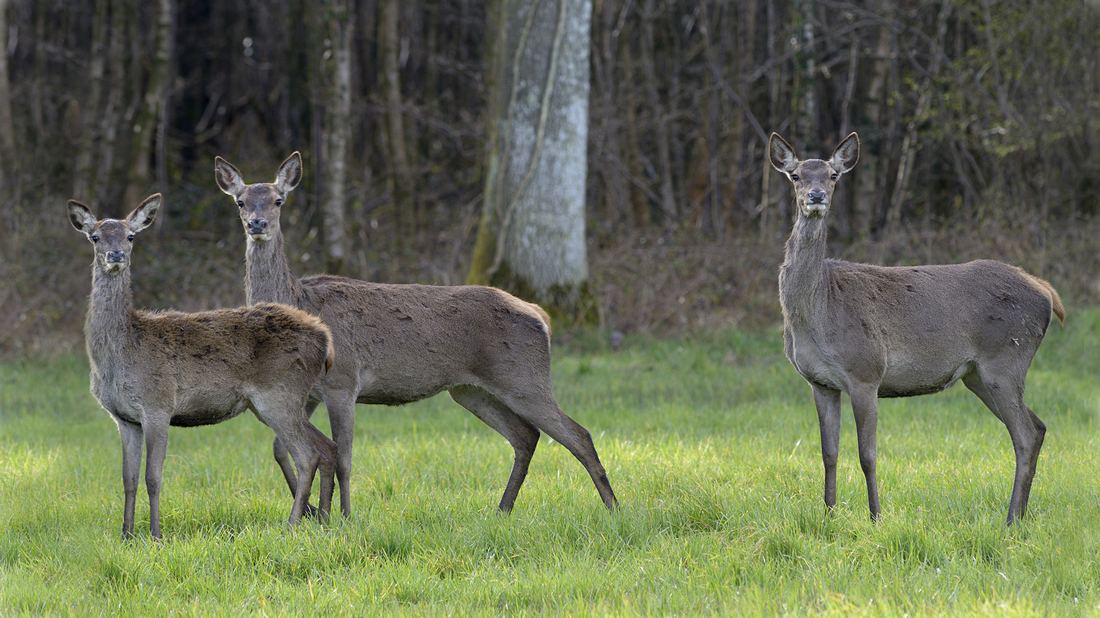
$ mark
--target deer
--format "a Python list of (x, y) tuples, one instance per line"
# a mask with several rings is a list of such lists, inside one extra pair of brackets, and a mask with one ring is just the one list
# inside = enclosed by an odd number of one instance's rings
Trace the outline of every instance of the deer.
[(125, 496), (122, 539), (133, 539), (135, 501), (143, 442), (146, 450), (146, 485), (150, 508), (150, 535), (161, 539), (159, 502), (169, 426), (190, 427), (220, 423), (250, 409), (286, 446), (301, 472), (295, 479), (290, 525), (297, 524), (305, 511), (314, 475), (320, 468), (321, 480), (320, 512), (323, 517), (330, 509), (336, 460), (336, 444), (313, 426), (302, 411), (312, 388), (334, 361), (333, 335), (321, 320), (293, 307), (271, 303), (190, 313), (134, 309), (129, 268), (135, 235), (153, 224), (163, 197), (158, 193), (148, 197), (124, 219), (97, 219), (86, 205), (70, 199), (67, 210), (71, 224), (93, 245), (92, 285), (85, 325), (86, 352), (90, 362), (91, 393), (116, 423), (122, 442), (122, 473)]
[(885, 267), (826, 258), (827, 217), (838, 180), (857, 165), (861, 146), (855, 131), (841, 141), (829, 159), (799, 159), (793, 147), (776, 132), (770, 135), (768, 150), (771, 165), (790, 180), (796, 205), (796, 216), (779, 273), (779, 299), (782, 307), (785, 356), (811, 388), (819, 420), (822, 459), (825, 473), (824, 500), (828, 511), (834, 509), (842, 391), (849, 394), (855, 419), (860, 463), (865, 479), (871, 520), (879, 520), (880, 504), (876, 479), (878, 398), (918, 396), (942, 391), (961, 380), (1007, 428), (1015, 453), (1015, 474), (1006, 523), (1015, 523), (1025, 514), (1046, 426), (1023, 401), (1025, 379), (1032, 360), (1054, 317), (1064, 324), (1065, 309), (1053, 285), (1017, 267), (997, 261), (981, 260), (958, 264)]
[[(219, 188), (233, 200), (246, 236), (245, 287), (247, 303), (263, 301), (286, 303), (320, 317), (332, 330), (337, 359), (306, 408), (310, 417), (321, 399), (326, 405), (338, 451), (337, 473), (342, 515), (351, 516), (349, 481), (351, 473), (355, 403), (397, 405), (424, 399), (447, 390), (452, 399), (506, 439), (514, 450), (513, 466), (498, 508), (501, 513), (511, 513), (542, 432), (565, 447), (586, 468), (606, 508), (612, 509), (618, 504), (589, 431), (563, 412), (553, 394), (550, 366), (551, 327), (549, 315), (540, 307), (497, 288), (484, 286), (444, 286), (378, 283), (331, 275), (295, 276), (288, 265), (279, 217), (284, 204), (304, 175), (300, 152), (294, 152), (278, 168), (274, 182), (246, 184), (240, 171), (221, 156), (215, 158), (215, 178)], [(272, 448), (289, 486), (295, 474), (278, 437)]]

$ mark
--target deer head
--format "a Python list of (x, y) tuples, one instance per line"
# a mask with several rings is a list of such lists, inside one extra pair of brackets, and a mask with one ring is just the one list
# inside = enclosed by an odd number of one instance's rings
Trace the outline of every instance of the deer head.
[(813, 159), (799, 160), (792, 146), (777, 133), (772, 133), (769, 140), (769, 158), (772, 166), (786, 175), (793, 185), (797, 204), (802, 216), (811, 217), (824, 217), (828, 212), (833, 193), (840, 176), (852, 170), (858, 162), (860, 145), (857, 133), (852, 132), (837, 146), (829, 160)]
[(290, 192), (300, 183), (302, 176), (302, 162), (300, 153), (295, 151), (280, 165), (274, 183), (265, 183), (245, 184), (240, 171), (226, 160), (219, 156), (215, 158), (215, 178), (222, 191), (233, 198), (238, 206), (240, 219), (248, 237), (255, 241), (264, 242), (269, 240), (279, 233), (279, 217), (281, 208)]
[(107, 219), (97, 220), (87, 206), (75, 200), (68, 200), (68, 212), (71, 223), (79, 231), (83, 233), (93, 245), (96, 262), (105, 272), (113, 274), (123, 271), (128, 265), (135, 234), (149, 227), (153, 222), (162, 203), (162, 195), (157, 193), (148, 197), (132, 212), (123, 220)]

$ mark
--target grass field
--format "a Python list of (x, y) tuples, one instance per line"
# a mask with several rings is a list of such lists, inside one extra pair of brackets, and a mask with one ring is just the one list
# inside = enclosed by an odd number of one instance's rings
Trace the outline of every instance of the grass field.
[[(353, 518), (286, 528), (290, 499), (270, 452), (270, 432), (248, 414), (216, 427), (171, 430), (162, 500), (164, 543), (150, 542), (144, 487), (138, 494), (137, 541), (120, 542), (122, 499), (119, 440), (113, 424), (89, 394), (83, 356), (49, 362), (0, 364), (0, 614), (328, 613), (573, 614), (821, 613), (836, 614), (1100, 614), (1100, 311), (1072, 311), (1066, 330), (1053, 326), (1029, 376), (1027, 402), (1049, 426), (1026, 522), (1010, 530), (1003, 525), (1012, 478), (1012, 448), (1005, 428), (961, 385), (940, 395), (880, 403), (878, 468), (884, 515), (877, 525), (869, 521), (850, 411), (845, 401), (837, 510), (825, 517), (817, 424), (810, 391), (783, 358), (779, 329), (681, 340), (631, 340), (616, 353), (583, 336), (556, 349), (555, 382), (563, 407), (591, 431), (623, 508), (607, 513), (582, 467), (561, 447), (544, 437), (511, 517), (494, 512), (513, 457), (506, 442), (444, 396), (402, 408), (360, 407), (356, 432)], [(324, 411), (314, 418), (327, 431)]]

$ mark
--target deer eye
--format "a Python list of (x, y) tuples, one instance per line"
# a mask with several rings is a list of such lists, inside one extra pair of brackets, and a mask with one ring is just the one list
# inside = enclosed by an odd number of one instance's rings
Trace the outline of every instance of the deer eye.
[(132, 234), (128, 234), (127, 239), (127, 240), (132, 242), (134, 239), (134, 234), (130, 233)]
[(94, 242), (98, 242), (100, 239), (99, 235), (94, 235), (94, 234), (90, 236), (91, 241)]
[(791, 173), (790, 178), (793, 182), (797, 182), (800, 180), (800, 176), (797, 174), (792, 174)]
[(836, 172), (832, 173), (830, 177), (832, 181), (836, 181), (837, 180), (839, 176)]
[(283, 205), (284, 201), (284, 200), (280, 198), (275, 200), (275, 204), (277, 207), (281, 207)]

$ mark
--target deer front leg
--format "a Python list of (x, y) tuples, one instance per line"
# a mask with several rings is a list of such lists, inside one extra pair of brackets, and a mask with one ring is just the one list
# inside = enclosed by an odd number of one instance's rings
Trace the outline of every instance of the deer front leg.
[(873, 521), (878, 521), (880, 513), (880, 508), (876, 477), (877, 445), (877, 385), (856, 385), (849, 389), (855, 418), (861, 467), (865, 475), (870, 516)]
[(824, 500), (827, 510), (831, 511), (836, 504), (836, 470), (838, 455), (840, 424), (840, 391), (814, 385), (812, 387), (819, 420), (822, 458), (825, 476), (824, 487)]
[(168, 432), (168, 425), (167, 418), (161, 419), (147, 419), (143, 427), (146, 445), (146, 484), (150, 507), (150, 524), (151, 536), (155, 539), (161, 539), (159, 506), (159, 498), (162, 479), (163, 465), (166, 452)]
[(336, 393), (325, 399), (330, 421), (333, 439), (337, 447), (336, 473), (339, 485), (341, 509), (342, 515), (346, 518), (351, 516), (350, 476), (352, 465), (352, 454), (354, 438), (355, 411), (357, 388), (352, 391)]
[(122, 445), (122, 473), (124, 488), (124, 517), (122, 529), (122, 540), (128, 540), (133, 537), (134, 518), (136, 495), (141, 459), (142, 437), (142, 429), (140, 425), (134, 424), (118, 419), (117, 423)]

